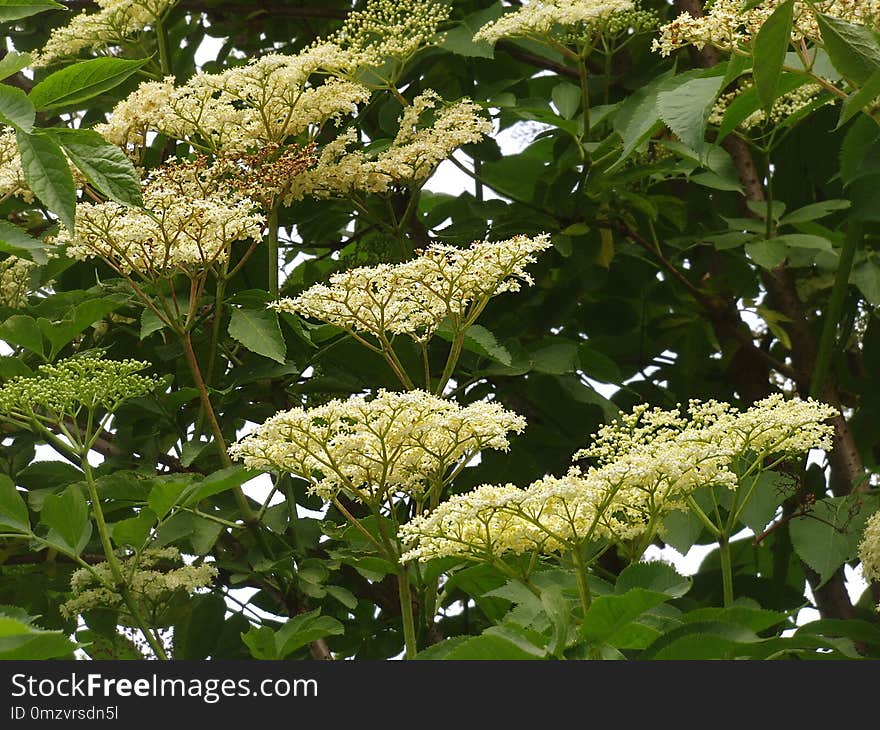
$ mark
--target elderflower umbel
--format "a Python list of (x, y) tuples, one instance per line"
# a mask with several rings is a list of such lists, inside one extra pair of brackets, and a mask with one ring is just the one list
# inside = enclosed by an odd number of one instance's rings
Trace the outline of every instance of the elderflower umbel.
[(144, 186), (143, 195), (145, 210), (125, 207), (113, 202), (77, 204), (76, 228), (73, 234), (62, 231), (55, 240), (60, 244), (67, 244), (67, 255), (82, 260), (99, 256), (123, 274), (135, 273), (147, 280), (154, 280), (179, 271), (191, 274), (208, 268), (215, 263), (228, 260), (231, 243), (244, 239), (261, 240), (264, 219), (254, 202), (241, 196), (229, 195), (202, 197), (188, 195), (182, 190), (173, 170), (166, 172), (160, 169), (154, 173)]
[(34, 202), (34, 195), (26, 183), (14, 131), (10, 128), (2, 127), (0, 134), (0, 202), (10, 197), (18, 197), (28, 203)]
[[(165, 610), (173, 599), (179, 596), (195, 593), (198, 589), (209, 586), (217, 575), (217, 570), (212, 564), (189, 565), (183, 564), (178, 549), (171, 547), (149, 550), (121, 561), (121, 568), (129, 594), (138, 606), (139, 612), (153, 625), (162, 625)], [(71, 589), (73, 596), (60, 606), (61, 614), (70, 618), (94, 608), (120, 609), (124, 622), (132, 622), (133, 618), (127, 614), (127, 607), (121, 593), (115, 588), (113, 575), (109, 563), (101, 562), (89, 569), (80, 568), (71, 575)]]
[(230, 455), (250, 468), (279, 470), (297, 475), (310, 482), (312, 491), (329, 500), (340, 490), (350, 497), (369, 502), (383, 501), (398, 492), (420, 496), (446, 482), (476, 454), (484, 449), (508, 450), (508, 432), (520, 433), (525, 428), (525, 420), (495, 403), (479, 401), (465, 407), (418, 390), (400, 393), (380, 390), (374, 399), (359, 395), (308, 409), (296, 408), (277, 414), (229, 448)]
[(331, 77), (321, 84), (311, 85), (309, 78), (336, 55), (322, 46), (308, 49), (296, 55), (270, 54), (216, 74), (198, 73), (177, 88), (170, 77), (160, 81), (145, 81), (128, 97), (117, 104), (106, 123), (96, 125), (96, 129), (113, 143), (135, 151), (143, 145), (149, 130), (180, 139), (187, 139), (199, 149), (231, 153), (257, 150), (267, 144), (281, 144), (306, 132), (311, 139), (328, 120), (339, 121), (369, 99), (371, 91), (356, 81)]
[(868, 518), (862, 539), (859, 545), (858, 552), (859, 558), (862, 564), (862, 571), (866, 580), (871, 582), (880, 581), (880, 510)]
[[(447, 159), (455, 149), (465, 144), (478, 142), (493, 130), (491, 122), (480, 113), (472, 101), (465, 99), (446, 106), (440, 106), (440, 97), (435, 91), (429, 90), (417, 96), (404, 110), (399, 122), (399, 131), (389, 146), (372, 157), (362, 150), (348, 151), (349, 147), (357, 141), (357, 129), (351, 128), (323, 147), (315, 167), (296, 177), (292, 182), (287, 202), (302, 199), (306, 194), (322, 198), (344, 196), (356, 191), (371, 193), (381, 193), (398, 184), (409, 185), (426, 180), (443, 160)], [(420, 128), (421, 119), (433, 115), (431, 123)]]
[(434, 511), (418, 516), (398, 531), (406, 550), (401, 560), (416, 559), (422, 561), (449, 556), (491, 561), (508, 552), (552, 553), (577, 549), (582, 544), (601, 539), (617, 543), (636, 541), (642, 547), (661, 527), (663, 518), (672, 511), (686, 509), (688, 497), (700, 488), (714, 486), (737, 489), (738, 478), (731, 468), (740, 455), (750, 452), (762, 463), (765, 456), (802, 454), (811, 448), (829, 448), (832, 429), (825, 421), (836, 412), (830, 407), (814, 401), (788, 400), (779, 395), (767, 398), (742, 413), (725, 403), (691, 401), (686, 415), (678, 409), (666, 410), (641, 405), (596, 432), (592, 446), (577, 453), (574, 458), (592, 458), (596, 463), (584, 471), (574, 466), (564, 477), (543, 477), (523, 490), (510, 485), (499, 487), (485, 485), (441, 504)]
[[(676, 49), (689, 45), (702, 49), (706, 44), (725, 51), (751, 52), (751, 44), (761, 27), (784, 0), (767, 0), (747, 10), (743, 10), (743, 0), (716, 0), (706, 8), (705, 16), (695, 18), (689, 12), (683, 12), (674, 20), (661, 27), (660, 38), (653, 41), (652, 49), (666, 56)], [(814, 4), (816, 11), (853, 23), (875, 28), (880, 24), (880, 0), (817, 0)], [(814, 12), (806, 2), (794, 2), (794, 20), (791, 37), (793, 43), (801, 40), (818, 41), (821, 37)]]
[(614, 34), (631, 29), (639, 31), (652, 27), (656, 24), (656, 16), (652, 13), (638, 9), (634, 0), (532, 0), (526, 4), (481, 27), (474, 37), (474, 41), (485, 41), (493, 44), (505, 37), (524, 37), (539, 40), (552, 36), (554, 32), (564, 28), (566, 39), (573, 35), (579, 38), (585, 38), (604, 31)]
[(34, 66), (45, 66), (61, 59), (76, 56), (81, 50), (89, 48), (98, 50), (121, 45), (160, 20), (177, 4), (178, 0), (96, 0), (99, 10), (93, 13), (84, 11), (77, 15), (66, 25), (53, 30), (35, 62)]
[(74, 417), (82, 410), (102, 409), (112, 413), (125, 401), (145, 395), (154, 389), (159, 382), (155, 377), (137, 374), (151, 365), (145, 361), (106, 359), (102, 352), (87, 352), (54, 363), (41, 365), (36, 376), (19, 376), (10, 380), (0, 388), (0, 414), (25, 425), (30, 424), (35, 420), (42, 423), (58, 423), (67, 417)]
[(276, 310), (300, 313), (329, 323), (351, 332), (368, 333), (382, 339), (386, 332), (408, 335), (419, 341), (427, 340), (446, 316), (469, 324), (489, 298), (501, 293), (518, 291), (522, 284), (531, 285), (532, 279), (525, 267), (535, 261), (535, 255), (550, 246), (549, 236), (544, 234), (535, 237), (519, 236), (499, 242), (478, 241), (465, 249), (434, 243), (413, 260), (400, 264), (358, 268), (332, 275), (329, 285), (319, 284), (313, 286), (294, 299), (287, 298), (271, 304)]
[(37, 266), (33, 262), (13, 256), (9, 257), (0, 262), (0, 306), (15, 308), (22, 308), (27, 302), (27, 297), (30, 291), (30, 277), (32, 270)]

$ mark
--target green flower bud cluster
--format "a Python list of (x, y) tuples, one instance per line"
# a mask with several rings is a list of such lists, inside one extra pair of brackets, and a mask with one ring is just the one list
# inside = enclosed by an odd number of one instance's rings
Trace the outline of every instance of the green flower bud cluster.
[(105, 359), (101, 351), (92, 351), (51, 364), (41, 365), (37, 376), (22, 376), (14, 378), (0, 388), (0, 414), (27, 421), (37, 418), (41, 420), (60, 421), (67, 416), (76, 416), (82, 409), (91, 410), (100, 408), (112, 413), (126, 400), (146, 395), (156, 387), (158, 380), (154, 377), (137, 374), (150, 363), (129, 359), (120, 361)]

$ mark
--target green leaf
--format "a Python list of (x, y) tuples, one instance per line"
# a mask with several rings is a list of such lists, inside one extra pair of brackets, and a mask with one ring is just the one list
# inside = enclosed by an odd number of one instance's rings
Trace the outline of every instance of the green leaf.
[(253, 657), (259, 659), (283, 659), (298, 649), (315, 640), (332, 635), (340, 635), (344, 633), (344, 627), (339, 621), (331, 617), (320, 615), (320, 609), (296, 616), (288, 621), (276, 632), (265, 626), (259, 628), (253, 627), (241, 637), (249, 648)]
[(45, 318), (37, 319), (37, 324), (45, 339), (49, 341), (51, 345), (50, 360), (54, 358), (63, 348), (81, 333), (96, 322), (102, 320), (106, 315), (122, 306), (122, 301), (109, 297), (103, 297), (84, 301), (71, 308), (61, 321), (51, 321)]
[(682, 614), (679, 619), (684, 623), (711, 622), (728, 623), (741, 626), (754, 632), (763, 631), (787, 622), (788, 618), (785, 613), (744, 605), (734, 605), (726, 607), (700, 607)]
[(764, 109), (770, 112), (776, 99), (786, 53), (790, 44), (794, 9), (794, 0), (787, 0), (778, 6), (762, 25), (754, 40), (753, 53), (753, 76), (759, 99)]
[(0, 0), (0, 22), (5, 23), (34, 15), (48, 10), (57, 9), (62, 9), (66, 10), (65, 6), (58, 3), (53, 0)]
[(22, 621), (5, 615), (0, 615), (0, 660), (42, 660), (62, 657), (71, 658), (76, 645), (61, 631), (48, 631), (40, 629)]
[(849, 278), (850, 282), (858, 287), (866, 301), (875, 306), (880, 305), (880, 262), (874, 257), (870, 257), (865, 259), (854, 266)]
[(164, 518), (170, 510), (178, 501), (182, 493), (187, 486), (186, 482), (178, 481), (163, 481), (155, 484), (150, 491), (147, 500), (149, 506), (160, 520)]
[(530, 357), (533, 371), (549, 374), (561, 375), (573, 372), (578, 368), (578, 344), (562, 342), (544, 347), (532, 353)]
[(593, 379), (608, 383), (620, 383), (623, 377), (617, 364), (610, 358), (586, 344), (582, 344), (578, 346), (578, 359), (581, 367), (588, 377)]
[(544, 652), (536, 647), (531, 649), (522, 646), (520, 642), (511, 641), (509, 637), (485, 632), (483, 635), (472, 637), (453, 646), (442, 658), (449, 660), (532, 660), (544, 658)]
[(194, 483), (187, 488), (185, 493), (181, 495), (180, 499), (182, 506), (189, 506), (209, 497), (240, 486), (257, 476), (260, 472), (252, 469), (248, 469), (239, 465), (235, 465), (214, 472), (201, 481)]
[(27, 505), (11, 479), (6, 474), (0, 474), (0, 532), (15, 532), (30, 533), (30, 525)]
[(704, 146), (704, 134), (710, 110), (721, 88), (723, 77), (715, 77), (695, 78), (685, 82), (672, 89), (659, 93), (657, 99), (657, 107), (661, 118), (674, 133), (691, 149), (698, 150)]
[(665, 593), (636, 588), (632, 588), (623, 594), (598, 596), (594, 598), (581, 626), (580, 633), (582, 639), (594, 643), (610, 643), (614, 646), (614, 635), (646, 611), (671, 599), (671, 597)]
[(229, 335), (246, 348), (255, 353), (283, 364), (286, 357), (286, 345), (281, 332), (277, 315), (274, 311), (266, 310), (257, 310), (233, 307), (228, 328)]
[(692, 583), (690, 579), (679, 574), (672, 565), (661, 561), (648, 561), (631, 564), (620, 573), (615, 585), (615, 593), (623, 594), (635, 588), (640, 588), (662, 593), (673, 598), (679, 598), (690, 590)]
[(613, 129), (622, 137), (623, 149), (619, 158), (606, 172), (610, 173), (618, 169), (629, 156), (655, 131), (662, 126), (657, 109), (658, 94), (671, 77), (670, 74), (665, 74), (645, 86), (641, 87), (627, 97), (616, 113), (613, 120)]
[(47, 250), (48, 246), (43, 242), (32, 237), (21, 228), (6, 221), (0, 221), (0, 251), (30, 260), (40, 265), (45, 265), (48, 261)]
[(779, 220), (779, 225), (789, 225), (814, 221), (827, 216), (834, 212), (847, 209), (851, 206), (851, 201), (843, 199), (832, 199), (807, 205), (792, 211)]
[(880, 94), (880, 68), (872, 73), (862, 86), (844, 100), (841, 110), (840, 116), (835, 130), (840, 128), (854, 116), (871, 104)]
[(33, 129), (36, 110), (26, 94), (21, 89), (0, 83), (0, 123), (15, 127), (29, 134)]
[(770, 270), (782, 263), (788, 255), (788, 246), (778, 240), (759, 240), (745, 245), (745, 251), (755, 262), (763, 268)]
[(52, 213), (58, 215), (64, 225), (72, 231), (74, 227), (76, 192), (73, 178), (66, 158), (58, 144), (46, 137), (38, 134), (30, 135), (17, 130), (16, 139), (21, 157), (25, 180), (30, 188)]
[(819, 12), (816, 17), (826, 51), (836, 69), (846, 78), (857, 85), (863, 85), (876, 71), (880, 70), (880, 47), (872, 31), (866, 25), (854, 24)]
[(97, 58), (76, 63), (53, 73), (34, 86), (29, 95), (30, 100), (38, 110), (48, 110), (63, 107), (71, 107), (92, 98), (117, 86), (133, 74), (149, 60), (129, 60), (114, 58)]
[(317, 609), (310, 612), (299, 615), (289, 620), (277, 633), (275, 639), (278, 652), (278, 658), (283, 659), (298, 649), (313, 641), (327, 636), (344, 634), (344, 627), (339, 621), (331, 617), (319, 615), (321, 610)]
[(673, 510), (664, 519), (660, 535), (663, 540), (684, 556), (699, 538), (703, 531), (704, 527), (701, 521), (691, 511)]
[(62, 493), (46, 496), (39, 520), (49, 528), (47, 541), (63, 548), (68, 552), (79, 555), (85, 547), (92, 533), (92, 526), (89, 514), (89, 508), (78, 485), (70, 485)]
[(466, 17), (457, 25), (444, 32), (444, 40), (440, 47), (458, 55), (468, 58), (481, 58), (494, 59), (493, 45), (485, 41), (475, 41), (473, 37), (482, 26), (500, 17), (503, 13), (503, 6), (499, 1), (490, 7), (471, 14)]
[(822, 236), (806, 234), (784, 234), (767, 240), (767, 243), (782, 243), (789, 247), (832, 251), (833, 245), (830, 240)]
[[(463, 349), (502, 364), (509, 367), (512, 362), (512, 357), (509, 351), (498, 341), (493, 333), (481, 325), (471, 325), (465, 333), (463, 341)], [(453, 338), (453, 333), (450, 327), (443, 325), (434, 332), (439, 337), (447, 341), (451, 342)]]
[(0, 61), (0, 80), (5, 79), (26, 67), (32, 62), (33, 58), (30, 53), (20, 53), (16, 51), (12, 51), (7, 53)]
[(459, 647), (473, 638), (465, 635), (453, 637), (440, 642), (423, 650), (416, 655), (415, 660), (440, 660), (447, 659), (452, 652)]
[(152, 528), (156, 521), (156, 515), (149, 509), (142, 509), (137, 516), (113, 523), (112, 528), (112, 538), (114, 543), (120, 547), (128, 545), (138, 550), (145, 544)]
[(327, 593), (335, 598), (347, 608), (354, 610), (356, 608), (358, 603), (357, 597), (347, 589), (343, 587), (334, 585), (326, 585), (325, 588)]
[(553, 627), (553, 636), (550, 643), (550, 650), (553, 655), (558, 657), (562, 656), (568, 642), (571, 616), (571, 611), (568, 603), (562, 593), (562, 589), (558, 586), (550, 586), (541, 590), (541, 601), (543, 608)]
[(139, 338), (143, 340), (154, 332), (162, 330), (166, 325), (151, 308), (145, 307), (142, 312)]
[(831, 577), (840, 566), (856, 557), (859, 544), (862, 538), (866, 520), (878, 507), (878, 498), (859, 494), (857, 503), (854, 496), (828, 498), (817, 501), (808, 516), (792, 519), (789, 523), (789, 531), (793, 546), (799, 557), (818, 573), (823, 584)]
[(565, 119), (573, 119), (581, 105), (581, 92), (579, 87), (573, 84), (566, 82), (562, 82), (553, 87), (551, 94), (551, 98), (559, 113)]
[(696, 660), (703, 659), (730, 659), (738, 657), (748, 657), (751, 652), (747, 644), (759, 642), (758, 638), (753, 631), (736, 624), (717, 622), (695, 622), (678, 626), (657, 639), (639, 658), (646, 659)]
[[(760, 474), (749, 499), (742, 511), (740, 516), (742, 523), (751, 529), (758, 536), (773, 518), (778, 507), (790, 492), (790, 479), (779, 473), (768, 471)], [(744, 488), (751, 487), (751, 480), (747, 484), (740, 487), (741, 492)]]
[(142, 206), (140, 179), (132, 163), (120, 148), (108, 142), (94, 130), (57, 128), (46, 130), (46, 134), (62, 147), (70, 159), (96, 189), (101, 193), (119, 204), (129, 206)]
[(174, 626), (173, 641), (175, 659), (194, 660), (204, 660), (212, 653), (223, 630), (226, 610), (226, 605), (222, 595), (210, 594), (197, 597), (190, 608)]
[(850, 638), (855, 642), (878, 648), (880, 648), (880, 629), (876, 624), (860, 619), (821, 619), (804, 624), (797, 629), (796, 635), (842, 637)]

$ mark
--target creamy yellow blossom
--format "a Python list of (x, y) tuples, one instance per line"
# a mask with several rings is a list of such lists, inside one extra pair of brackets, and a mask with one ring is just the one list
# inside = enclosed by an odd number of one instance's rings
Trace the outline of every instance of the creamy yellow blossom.
[(153, 27), (177, 4), (178, 0), (95, 0), (99, 10), (92, 13), (84, 11), (74, 16), (69, 23), (54, 30), (35, 61), (34, 66), (44, 66), (64, 58), (76, 56), (83, 49), (103, 50), (109, 47), (121, 45), (149, 27)]
[[(767, 0), (744, 12), (742, 0), (715, 0), (707, 9), (704, 16), (695, 18), (685, 11), (673, 20), (660, 28), (660, 38), (653, 41), (653, 49), (666, 56), (676, 49), (689, 45), (702, 49), (706, 44), (726, 51), (741, 50), (751, 52), (751, 43), (763, 24), (784, 0)], [(876, 27), (880, 24), (880, 0), (818, 0), (813, 4), (819, 12), (853, 23)], [(794, 23), (791, 36), (793, 43), (800, 40), (815, 41), (821, 38), (814, 12), (806, 2), (796, 2), (794, 6)]]
[(634, 0), (529, 0), (531, 1), (481, 27), (475, 35), (474, 40), (495, 43), (505, 37), (525, 37), (540, 40), (560, 30), (569, 35), (573, 30), (576, 35), (591, 35), (597, 32), (607, 31), (617, 33), (633, 27), (638, 30), (653, 26), (657, 17), (652, 13), (639, 10)]
[[(198, 589), (209, 586), (217, 575), (217, 569), (210, 563), (195, 565), (183, 564), (178, 550), (172, 547), (149, 550), (121, 561), (121, 568), (128, 593), (137, 605), (139, 614), (143, 616), (153, 625), (161, 625), (164, 612), (170, 602), (177, 596), (195, 593)], [(107, 561), (94, 565), (91, 569), (81, 568), (73, 572), (70, 585), (73, 596), (60, 606), (61, 613), (70, 618), (93, 608), (120, 609), (124, 623), (135, 623), (134, 619), (128, 612), (129, 608), (115, 584), (112, 571)]]
[(308, 49), (297, 56), (271, 54), (217, 74), (198, 73), (181, 86), (175, 87), (170, 78), (159, 82), (146, 82), (115, 107), (107, 123), (95, 127), (110, 141), (124, 147), (142, 146), (149, 130), (191, 142), (199, 148), (230, 153), (256, 150), (266, 144), (280, 144), (305, 133), (312, 137), (325, 122), (355, 113), (358, 105), (369, 100), (370, 91), (360, 83), (331, 77), (319, 85), (309, 85), (308, 80), (322, 56), (312, 58)]
[(640, 406), (597, 431), (592, 446), (577, 453), (575, 459), (592, 459), (596, 463), (585, 470), (575, 467), (562, 477), (547, 476), (532, 483), (528, 488), (483, 486), (445, 502), (401, 527), (398, 534), (406, 549), (402, 559), (428, 560), (439, 557), (453, 556), (490, 562), (507, 552), (535, 551), (543, 554), (570, 551), (597, 540), (645, 547), (670, 512), (688, 508), (688, 498), (698, 489), (713, 486), (735, 489), (740, 485), (733, 466), (747, 453), (763, 468), (764, 457), (800, 454), (812, 448), (829, 448), (832, 429), (825, 421), (836, 411), (816, 401), (784, 400), (781, 395), (768, 397), (742, 413), (725, 403), (691, 401), (686, 412)]
[(27, 302), (27, 298), (30, 292), (30, 275), (36, 266), (33, 262), (13, 256), (9, 257), (0, 262), (0, 305), (12, 308), (22, 308)]
[[(737, 125), (739, 129), (746, 130), (765, 124), (777, 125), (802, 109), (812, 104), (819, 97), (823, 90), (819, 84), (808, 83), (778, 97), (775, 101), (769, 115), (762, 109), (758, 109), (745, 118)], [(753, 87), (753, 82), (749, 80), (740, 85), (736, 90), (723, 94), (717, 99), (709, 115), (708, 123), (712, 125), (721, 125), (725, 114), (732, 103), (746, 90)], [(828, 95), (825, 103), (833, 103), (835, 98)]]
[(866, 580), (871, 582), (880, 581), (880, 510), (867, 519), (863, 536), (858, 549), (859, 558), (862, 564), (862, 572)]
[(0, 177), (0, 201), (9, 197), (18, 197), (28, 203), (33, 202), (34, 196), (25, 180), (21, 161), (13, 129), (6, 127), (0, 127)]
[[(316, 166), (300, 175), (292, 182), (287, 202), (301, 199), (307, 195), (323, 198), (345, 196), (353, 192), (382, 193), (397, 185), (412, 186), (427, 179), (454, 150), (465, 144), (478, 142), (493, 130), (491, 123), (471, 100), (465, 99), (443, 106), (438, 94), (430, 90), (419, 95), (404, 110), (399, 122), (399, 131), (388, 147), (372, 156), (361, 150), (348, 150), (357, 140), (357, 129), (351, 128), (323, 147)], [(428, 124), (422, 121), (430, 115), (434, 116)]]
[(235, 195), (200, 197), (187, 194), (173, 177), (165, 176), (160, 169), (147, 181), (143, 188), (144, 209), (128, 208), (112, 202), (77, 204), (76, 228), (73, 234), (62, 231), (56, 239), (58, 244), (67, 244), (67, 254), (76, 259), (102, 258), (120, 272), (128, 274), (133, 272), (146, 279), (153, 280), (179, 271), (193, 273), (228, 259), (232, 242), (244, 239), (261, 240), (263, 217), (250, 199)]
[(380, 338), (386, 333), (405, 334), (422, 341), (430, 337), (445, 317), (450, 317), (464, 324), (471, 324), (490, 298), (501, 293), (518, 291), (522, 284), (531, 285), (532, 279), (525, 268), (535, 260), (535, 255), (550, 246), (549, 235), (535, 237), (519, 236), (499, 242), (479, 241), (465, 249), (441, 244), (432, 244), (413, 260), (400, 264), (358, 268), (332, 275), (329, 285), (316, 284), (294, 299), (287, 298), (271, 304), (277, 310), (298, 313), (330, 323), (349, 331), (370, 334)]
[(278, 413), (228, 449), (230, 455), (250, 468), (273, 469), (294, 474), (309, 481), (313, 491), (328, 500), (341, 490), (350, 497), (370, 502), (381, 501), (399, 492), (418, 496), (442, 487), (476, 454), (484, 449), (508, 450), (508, 432), (522, 432), (525, 420), (496, 403), (480, 401), (464, 407), (419, 390), (399, 393), (380, 390), (374, 399), (359, 395), (308, 409), (296, 408)]

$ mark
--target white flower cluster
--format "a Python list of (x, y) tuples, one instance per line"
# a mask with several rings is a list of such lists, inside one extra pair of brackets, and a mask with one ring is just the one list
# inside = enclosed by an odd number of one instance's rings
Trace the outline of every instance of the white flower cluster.
[(159, 382), (155, 377), (137, 374), (151, 363), (133, 360), (118, 361), (105, 358), (102, 352), (92, 351), (49, 364), (40, 365), (37, 376), (19, 376), (10, 380), (0, 388), (0, 413), (19, 421), (29, 423), (36, 419), (58, 424), (67, 416), (76, 416), (82, 409), (91, 410), (97, 407), (112, 413), (125, 401), (145, 395), (153, 390)]
[(399, 536), (407, 549), (401, 559), (422, 561), (448, 556), (491, 561), (506, 552), (520, 553), (528, 551), (547, 553), (577, 549), (580, 544), (600, 539), (621, 543), (654, 534), (669, 511), (687, 509), (686, 500), (695, 490), (712, 485), (735, 489), (739, 482), (731, 467), (743, 455), (752, 454), (760, 465), (766, 456), (800, 454), (812, 448), (829, 448), (832, 427), (824, 422), (836, 412), (830, 407), (814, 401), (786, 400), (773, 395), (741, 413), (725, 403), (691, 401), (687, 416), (676, 409), (667, 411), (640, 406), (595, 433), (592, 446), (577, 453), (574, 458), (593, 458), (597, 464), (583, 471), (574, 466), (563, 478), (545, 477), (524, 488), (484, 485), (469, 493), (456, 496), (400, 528)]
[[(323, 147), (316, 166), (297, 176), (292, 182), (287, 203), (310, 195), (321, 198), (346, 196), (353, 192), (382, 193), (395, 185), (411, 186), (428, 178), (442, 161), (448, 158), (461, 145), (478, 142), (493, 130), (491, 123), (471, 100), (465, 99), (438, 108), (441, 101), (437, 93), (430, 89), (417, 97), (405, 109), (399, 121), (399, 131), (389, 146), (373, 156), (361, 150), (348, 149), (358, 140), (357, 129), (351, 128)], [(433, 119), (425, 126), (421, 120), (433, 113)]]
[[(687, 12), (683, 12), (674, 20), (661, 27), (660, 38), (653, 41), (653, 50), (658, 51), (665, 57), (678, 48), (691, 45), (701, 50), (706, 44), (725, 51), (751, 52), (750, 44), (762, 26), (783, 0), (765, 0), (752, 8), (743, 11), (743, 0), (715, 0), (706, 10), (705, 16), (695, 18)], [(816, 11), (853, 23), (876, 28), (880, 23), (880, 0), (818, 0), (813, 4)], [(814, 11), (807, 2), (795, 2), (792, 42), (801, 40), (816, 41), (821, 39)]]
[(324, 57), (308, 50), (297, 56), (270, 55), (253, 60), (244, 66), (231, 68), (217, 74), (198, 73), (180, 87), (175, 87), (171, 79), (146, 82), (115, 107), (107, 123), (96, 125), (96, 129), (111, 142), (129, 149), (143, 145), (148, 131), (155, 131), (180, 139), (186, 139), (199, 148), (212, 151), (237, 152), (253, 151), (266, 144), (280, 144), (307, 131), (312, 137), (324, 123), (352, 114), (359, 104), (369, 100), (370, 92), (364, 85), (334, 77), (317, 86), (307, 85), (307, 80)]
[(612, 463), (627, 455), (644, 450), (661, 452), (670, 444), (689, 442), (716, 446), (731, 456), (752, 454), (758, 457), (793, 455), (807, 452), (811, 449), (830, 449), (834, 426), (826, 422), (837, 414), (835, 408), (814, 400), (787, 399), (779, 392), (755, 403), (742, 413), (725, 402), (712, 401), (690, 401), (686, 416), (678, 409), (666, 410), (640, 405), (613, 423), (604, 425), (593, 437), (593, 445), (576, 453), (574, 459), (595, 459), (599, 465)]
[(233, 195), (204, 197), (186, 194), (173, 174), (166, 175), (160, 170), (147, 181), (143, 189), (144, 209), (128, 208), (112, 202), (78, 204), (74, 234), (61, 231), (55, 243), (67, 244), (67, 255), (79, 259), (101, 257), (118, 271), (128, 274), (133, 272), (148, 280), (155, 280), (180, 271), (190, 273), (201, 271), (228, 259), (230, 246), (235, 241), (246, 239), (261, 240), (264, 220), (255, 203), (247, 198)]
[(34, 66), (46, 66), (58, 60), (75, 56), (82, 50), (89, 48), (99, 50), (123, 44), (161, 19), (177, 4), (178, 0), (95, 0), (99, 11), (92, 13), (84, 11), (74, 17), (68, 24), (53, 31), (35, 62)]
[(862, 565), (862, 573), (868, 582), (880, 581), (880, 510), (867, 519), (863, 536), (858, 549), (858, 555)]
[(563, 27), (569, 33), (573, 28), (581, 30), (578, 35), (591, 34), (605, 30), (615, 33), (633, 26), (639, 30), (654, 25), (656, 20), (654, 14), (639, 10), (633, 0), (533, 0), (481, 27), (474, 37), (474, 41), (485, 41), (493, 44), (505, 37), (525, 37), (540, 40), (551, 36), (553, 32)]
[(387, 333), (408, 335), (419, 341), (428, 340), (446, 316), (469, 325), (490, 298), (501, 293), (518, 291), (522, 284), (531, 285), (532, 279), (525, 267), (535, 261), (535, 255), (550, 246), (549, 234), (534, 237), (520, 236), (498, 242), (479, 241), (464, 249), (441, 244), (431, 245), (413, 260), (395, 265), (383, 264), (373, 267), (361, 267), (332, 275), (329, 285), (316, 284), (294, 299), (287, 298), (271, 304), (277, 310), (299, 313), (337, 326), (348, 331), (369, 333), (381, 339)]
[(28, 295), (30, 291), (30, 274), (36, 266), (33, 262), (13, 256), (9, 257), (0, 262), (0, 306), (15, 308), (20, 308), (26, 305)]
[[(182, 594), (193, 594), (200, 588), (209, 586), (217, 575), (217, 569), (211, 564), (190, 565), (182, 564), (180, 553), (176, 548), (169, 548), (146, 550), (141, 554), (121, 561), (121, 567), (128, 591), (142, 614), (153, 624), (161, 623), (163, 611), (173, 598)], [(125, 614), (127, 610), (123, 597), (114, 585), (114, 579), (109, 563), (101, 562), (89, 569), (80, 568), (71, 575), (71, 589), (73, 596), (60, 606), (61, 613), (69, 619), (93, 608), (119, 609)], [(123, 622), (133, 622), (132, 616), (126, 616)], [(170, 567), (162, 563), (169, 563), (180, 567)]]
[(230, 455), (250, 468), (278, 470), (294, 474), (310, 482), (312, 491), (329, 500), (340, 490), (348, 496), (372, 503), (381, 503), (399, 492), (419, 496), (442, 486), (482, 449), (508, 450), (508, 432), (520, 433), (525, 427), (525, 420), (495, 403), (480, 401), (464, 407), (419, 390), (398, 393), (380, 390), (374, 399), (359, 395), (343, 400), (336, 399), (311, 409), (296, 408), (277, 414), (229, 448)]
[(22, 164), (18, 149), (14, 130), (7, 127), (0, 127), (0, 179), (0, 202), (10, 197), (18, 197), (29, 203), (33, 202), (34, 196), (25, 180)]
[[(819, 84), (812, 84), (808, 83), (782, 95), (775, 101), (769, 115), (762, 109), (758, 109), (739, 123), (738, 128), (744, 130), (749, 130), (760, 125), (767, 124), (776, 125), (782, 122), (797, 112), (813, 103), (823, 90)], [(721, 125), (728, 108), (745, 91), (753, 86), (753, 82), (750, 80), (743, 83), (735, 90), (721, 95), (716, 101), (710, 113), (708, 120), (709, 125)], [(829, 96), (825, 103), (834, 103), (834, 98)]]
[[(440, 41), (436, 28), (448, 17), (450, 9), (447, 4), (417, 0), (370, 0), (363, 10), (351, 12), (342, 27), (327, 39), (319, 40), (296, 55), (270, 54), (216, 74), (197, 73), (180, 87), (175, 87), (172, 78), (146, 82), (115, 107), (108, 122), (95, 128), (110, 141), (131, 151), (143, 146), (148, 132), (153, 131), (189, 141), (200, 150), (234, 152), (254, 151), (266, 144), (282, 144), (305, 133), (312, 140), (324, 124), (354, 113), (358, 105), (370, 100), (371, 89), (361, 81), (360, 68), (378, 68), (390, 59), (401, 64), (423, 47)], [(450, 128), (474, 121), (463, 119), (470, 107), (462, 106), (446, 114)], [(350, 139), (336, 144), (337, 156), (342, 155)], [(474, 132), (461, 132), (464, 141), (471, 141)], [(323, 83), (312, 83), (317, 74), (327, 77)], [(403, 159), (398, 165), (415, 160)]]

